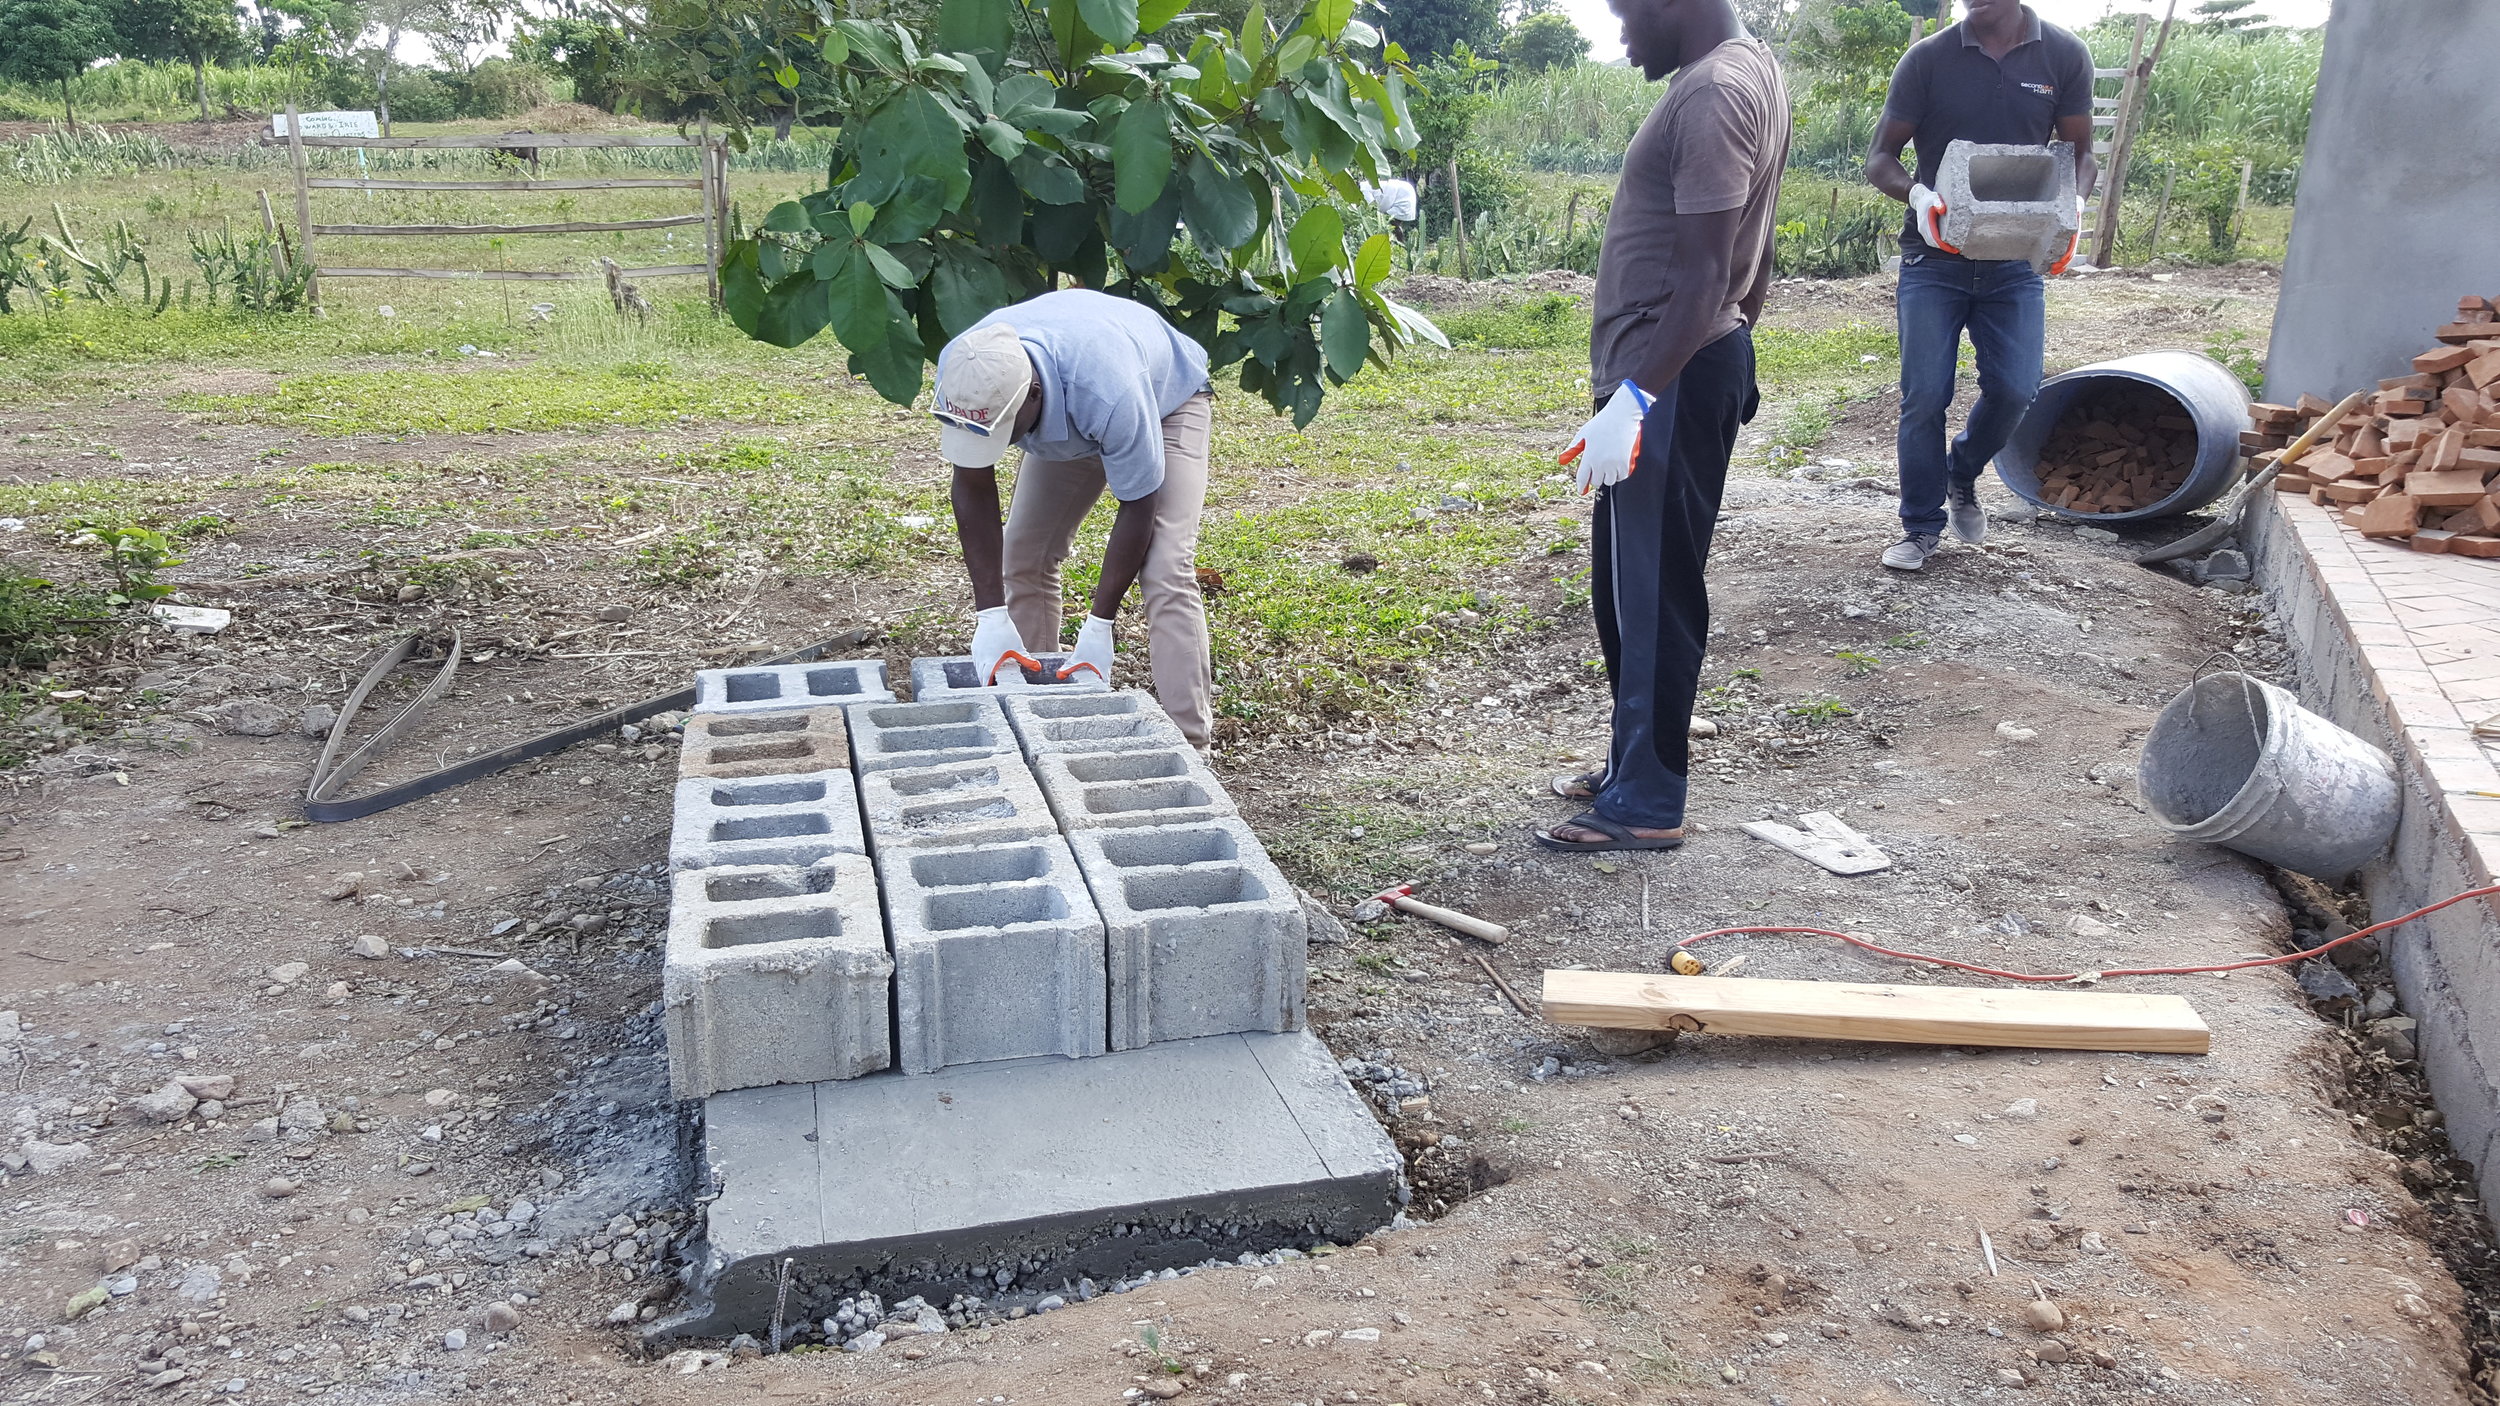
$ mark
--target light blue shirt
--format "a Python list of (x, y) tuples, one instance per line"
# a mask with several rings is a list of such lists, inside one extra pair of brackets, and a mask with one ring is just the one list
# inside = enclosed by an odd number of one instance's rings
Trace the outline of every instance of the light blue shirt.
[(1206, 351), (1154, 310), (1134, 301), (1091, 290), (1073, 289), (1047, 293), (990, 313), (975, 326), (1003, 323), (1014, 328), (1037, 369), (1043, 406), (1033, 431), (1016, 442), (1030, 460), (1064, 461), (1100, 458), (1110, 493), (1124, 503), (1158, 491), (1165, 474), (1161, 421), (1195, 396), (1211, 389)]

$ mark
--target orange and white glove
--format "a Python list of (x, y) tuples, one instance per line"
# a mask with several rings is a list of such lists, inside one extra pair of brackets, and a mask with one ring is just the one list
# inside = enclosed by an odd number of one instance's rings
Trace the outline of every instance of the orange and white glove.
[(994, 685), (1000, 672), (1012, 664), (1027, 669), (1037, 670), (1042, 666), (1027, 650), (1004, 605), (977, 611), (971, 653), (977, 677), (984, 686)]
[(2076, 201), (2075, 233), (2065, 252), (2050, 265), (2047, 271), (2049, 276), (2059, 276), (2064, 274), (2072, 262), (2079, 248), (2081, 231), (2083, 226), (2085, 203), (2083, 197), (2079, 195)]
[(1918, 233), (1925, 242), (1940, 250), (1959, 253), (1958, 248), (1946, 242), (1942, 233), (1942, 222), (1947, 212), (1947, 205), (1936, 192), (1922, 184), (1913, 184), (1907, 199)]
[(1582, 426), (1575, 441), (1559, 456), (1558, 462), (1567, 467), (1577, 465), (1576, 483), (1582, 494), (1620, 482), (1632, 474), (1640, 452), (1643, 421), (1655, 398), (1627, 379), (1622, 382), (1603, 408)]
[(1062, 681), (1072, 680), (1082, 670), (1091, 670), (1098, 680), (1107, 681), (1114, 654), (1114, 622), (1089, 614), (1065, 663), (1057, 672)]

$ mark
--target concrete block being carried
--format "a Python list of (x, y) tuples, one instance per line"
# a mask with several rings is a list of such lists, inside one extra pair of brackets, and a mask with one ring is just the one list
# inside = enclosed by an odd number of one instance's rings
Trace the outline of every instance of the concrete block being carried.
[(855, 1078), (891, 1065), (889, 992), (894, 966), (887, 952), (873, 868), (864, 857), (841, 853), (815, 866), (729, 866), (683, 874), (678, 877), (663, 967), (663, 1017), (673, 1093), (682, 1099), (761, 1085)]
[(1299, 896), (1268, 859), (1253, 833), (1236, 818), (1201, 824), (1075, 831), (1068, 840), (1105, 923), (1112, 1049), (1131, 1049), (1161, 1041), (1254, 1031), (1281, 1032), (1303, 1028), (1306, 972), (1306, 921)]
[(691, 870), (727, 865), (808, 865), (835, 853), (866, 855), (867, 846), (850, 771), (830, 770), (812, 774), (743, 779), (691, 778), (679, 781), (675, 797), (670, 863), (674, 870)]
[(848, 718), (855, 767), (863, 772), (905, 767), (922, 767), (971, 761), (1000, 754), (1015, 757), (1019, 751), (996, 697), (960, 695), (927, 702), (866, 705), (851, 709)]
[(897, 1062), (908, 1072), (1038, 1055), (1091, 1056), (1106, 1052), (1107, 992), (1102, 921), (1064, 839), (1054, 834), (1024, 841), (929, 849), (881, 848), (875, 863), (884, 886), (896, 964)]
[(1135, 689), (1065, 696), (1036, 691), (1006, 695), (999, 699), (1026, 755), (1120, 751), (1183, 747), (1189, 745), (1152, 695)]
[(864, 818), (875, 849), (949, 847), (1056, 835), (1058, 825), (1021, 755), (1009, 753), (932, 767), (885, 769), (862, 774), (860, 785)]
[(1935, 188), (1944, 203), (1943, 238), (1968, 259), (1996, 261), (2022, 260), (2044, 273), (2074, 242), (2079, 226), (2072, 144), (2061, 141), (2043, 145), (1983, 144), (1959, 140), (1948, 143)]
[(686, 719), (679, 772), (681, 778), (737, 778), (803, 774), (849, 769), (850, 753), (844, 710), (836, 705), (751, 714), (695, 714)]
[(927, 700), (969, 693), (1024, 692), (1102, 693), (1108, 690), (1107, 682), (1090, 672), (1063, 681), (1057, 671), (1066, 664), (1066, 655), (1039, 655), (1042, 670), (1033, 671), (1011, 668), (1001, 671), (995, 683), (986, 685), (979, 678), (978, 668), (969, 656), (914, 659), (910, 670), (914, 699)]
[(1192, 748), (1185, 744), (1153, 750), (1076, 754), (1043, 753), (1032, 760), (1036, 776), (1062, 828), (1071, 834), (1084, 829), (1189, 824), (1234, 817), (1238, 810)]
[(848, 660), (706, 670), (696, 672), (697, 713), (748, 713), (823, 705), (891, 701), (894, 696), (888, 684), (883, 660)]

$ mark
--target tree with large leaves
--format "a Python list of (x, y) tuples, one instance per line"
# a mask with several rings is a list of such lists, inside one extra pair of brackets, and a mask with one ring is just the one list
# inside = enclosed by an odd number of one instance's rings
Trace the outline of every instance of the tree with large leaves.
[(74, 128), (76, 118), (68, 82), (99, 58), (115, 53), (116, 39), (108, 10), (90, 0), (0, 0), (0, 76), (30, 83), (58, 83), (68, 123)]
[(189, 62), (194, 72), (195, 92), (202, 124), (212, 121), (205, 71), (210, 63), (231, 63), (242, 58), (246, 48), (240, 21), (240, 7), (232, 0), (120, 0), (111, 11), (120, 57), (136, 59)]
[[(773, 208), (755, 236), (729, 246), (722, 273), (724, 306), (742, 330), (773, 345), (794, 346), (830, 327), (856, 371), (896, 404), (911, 402), (938, 347), (991, 310), (1071, 280), (1148, 303), (1205, 346), (1218, 370), (1239, 363), (1241, 385), (1306, 425), (1332, 386), (1417, 339), (1442, 340), (1428, 321), (1383, 293), (1392, 258), (1387, 234), (1352, 241), (1347, 216), (1417, 138), (1406, 105), (1404, 54), (1354, 14), (1354, 0), (1315, 0), (1281, 33), (1255, 3), (1235, 30), (1181, 18), (1182, 0), (947, 0), (922, 28), (814, 11), (811, 24), (757, 18), (737, 45), (704, 55), (726, 120), (766, 110), (733, 105), (753, 70), (795, 91), (800, 44), (831, 68), (827, 109), (841, 124), (827, 189)], [(715, 2), (705, 33), (739, 33), (721, 13), (809, 15), (785, 0)], [(665, 52), (673, 36), (654, 29), (650, 40)]]

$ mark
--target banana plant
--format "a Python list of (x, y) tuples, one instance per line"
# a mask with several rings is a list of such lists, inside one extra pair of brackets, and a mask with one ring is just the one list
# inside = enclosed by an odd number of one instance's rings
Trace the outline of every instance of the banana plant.
[(1418, 139), (1405, 97), (1411, 72), (1402, 51), (1354, 13), (1356, 0), (1314, 0), (1281, 32), (1255, 3), (1237, 31), (1182, 10), (1182, 0), (944, 0), (926, 30), (838, 13), (824, 0), (811, 13), (782, 1), (769, 10), (792, 21), (750, 48), (763, 71), (795, 95), (802, 75), (788, 56), (801, 42), (839, 137), (825, 189), (779, 205), (725, 253), (721, 284), (727, 314), (753, 338), (792, 347), (830, 329), (858, 373), (890, 401), (909, 405), (941, 344), (996, 308), (1071, 281), (1148, 303), (1208, 349), (1218, 371), (1238, 364), (1240, 386), (1306, 425), (1334, 386), (1420, 339), (1448, 345), (1427, 319), (1384, 294), (1393, 261), (1389, 235), (1349, 238), (1347, 213)]

